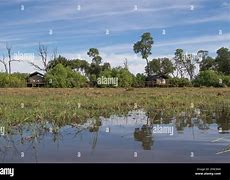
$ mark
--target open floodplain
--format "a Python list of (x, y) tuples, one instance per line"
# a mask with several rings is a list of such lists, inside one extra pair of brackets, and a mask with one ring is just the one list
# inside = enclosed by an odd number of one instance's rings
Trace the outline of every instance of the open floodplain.
[(0, 89), (0, 162), (121, 162), (216, 162), (228, 162), (230, 150), (230, 88), (129, 88), (125, 89), (119, 88), (93, 88), (71, 89), (27, 88), (18, 88), (13, 89)]

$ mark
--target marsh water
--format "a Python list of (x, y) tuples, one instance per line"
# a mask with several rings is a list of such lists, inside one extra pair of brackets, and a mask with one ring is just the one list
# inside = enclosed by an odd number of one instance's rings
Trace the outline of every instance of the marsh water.
[(208, 120), (196, 115), (189, 117), (182, 113), (183, 118), (171, 117), (164, 118), (164, 116), (154, 119), (142, 110), (130, 111), (126, 116), (111, 116), (108, 118), (100, 117), (96, 119), (89, 119), (80, 124), (74, 123), (60, 127), (49, 122), (31, 123), (22, 124), (11, 128), (11, 132), (4, 135), (0, 136), (0, 162), (20, 162), (97, 162), (143, 162), (164, 163), (187, 162), (191, 163), (196, 162), (205, 162), (210, 163), (225, 162), (230, 163), (230, 124), (229, 117), (217, 116), (214, 112)]

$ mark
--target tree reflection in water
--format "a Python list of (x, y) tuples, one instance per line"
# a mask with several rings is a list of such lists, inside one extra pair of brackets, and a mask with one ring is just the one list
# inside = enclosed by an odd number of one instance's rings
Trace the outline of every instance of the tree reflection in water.
[(219, 133), (222, 134), (226, 133), (230, 133), (230, 109), (229, 107), (225, 107), (223, 106), (219, 111), (218, 110), (216, 114), (215, 112), (216, 117), (215, 117), (217, 125), (218, 123), (218, 128), (217, 128)]
[[(60, 133), (59, 128), (58, 126), (52, 123), (51, 124), (46, 122), (38, 123), (28, 123), (22, 126), (20, 125), (11, 128), (10, 132), (7, 133), (4, 137), (0, 138), (0, 161), (5, 163), (6, 157), (13, 159), (24, 158), (24, 155), (28, 157), (28, 153), (32, 155), (30, 159), (34, 159), (36, 163), (37, 161), (38, 163), (38, 149), (39, 145), (46, 137), (48, 133), (52, 134), (52, 138), (53, 142), (56, 142), (58, 147), (59, 147), (59, 142), (62, 138), (62, 134)], [(20, 149), (20, 145), (22, 145), (25, 147), (22, 149)]]
[(99, 130), (102, 124), (101, 120), (97, 119), (96, 119), (89, 128), (89, 132), (92, 133), (93, 133), (92, 149), (93, 151), (96, 147), (97, 142), (98, 138)]
[(136, 141), (140, 141), (142, 142), (142, 146), (144, 150), (151, 150), (151, 146), (153, 145), (153, 141), (152, 130), (151, 126), (144, 124), (146, 125), (144, 125), (140, 128), (135, 128), (134, 134), (134, 138)]

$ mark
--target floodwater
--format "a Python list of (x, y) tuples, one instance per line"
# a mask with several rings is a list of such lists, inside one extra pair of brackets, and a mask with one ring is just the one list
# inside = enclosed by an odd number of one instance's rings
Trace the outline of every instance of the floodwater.
[(58, 127), (48, 122), (33, 124), (26, 124), (12, 128), (12, 133), (0, 136), (0, 163), (15, 162), (71, 162), (92, 162), (96, 163), (105, 162), (128, 162), (173, 163), (182, 162), (195, 163), (199, 162), (212, 163), (230, 163), (230, 125), (229, 120), (220, 121), (214, 118), (208, 123), (198, 117), (188, 118), (184, 118), (179, 120), (174, 117), (170, 118), (166, 121), (162, 118), (152, 121), (142, 110), (129, 112), (127, 116), (120, 117), (116, 116), (112, 116), (109, 118), (89, 119), (83, 124), (72, 124), (62, 127)]

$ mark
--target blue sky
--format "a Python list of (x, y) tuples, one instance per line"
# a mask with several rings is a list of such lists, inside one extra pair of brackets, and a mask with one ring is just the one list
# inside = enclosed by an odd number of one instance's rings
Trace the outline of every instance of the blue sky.
[[(132, 49), (133, 44), (137, 41), (144, 32), (151, 32), (154, 42), (151, 59), (164, 56), (168, 57), (172, 57), (176, 48), (181, 48), (190, 53), (195, 53), (201, 49), (208, 50), (211, 56), (215, 56), (215, 51), (221, 47), (230, 48), (230, 0), (129, 0), (28, 0), (0, 0), (0, 59), (6, 52), (5, 47), (8, 43), (12, 48), (13, 52), (30, 53), (35, 55), (34, 63), (40, 64), (37, 55), (38, 43), (46, 44), (50, 53), (56, 48), (60, 54), (69, 58), (82, 58), (91, 61), (86, 53), (89, 48), (94, 47), (98, 48), (103, 58), (103, 62), (109, 62), (114, 66), (123, 65), (125, 58), (127, 58), (129, 67), (133, 73), (144, 72), (145, 62), (140, 57), (135, 55)], [(13, 63), (12, 71), (29, 72), (35, 71), (26, 61)], [(0, 64), (0, 70), (5, 69)]]

